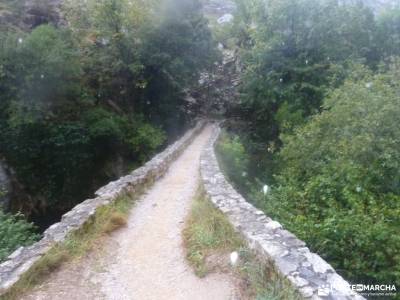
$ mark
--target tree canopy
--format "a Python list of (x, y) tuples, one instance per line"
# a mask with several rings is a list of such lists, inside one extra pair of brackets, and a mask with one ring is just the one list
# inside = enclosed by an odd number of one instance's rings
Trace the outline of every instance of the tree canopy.
[[(100, 186), (148, 160), (154, 153), (179, 136), (192, 122), (194, 115), (187, 113), (187, 103), (185, 99), (187, 91), (198, 84), (199, 75), (216, 61), (217, 54), (207, 21), (203, 16), (200, 3), (196, 0), (179, 2), (173, 1), (162, 6), (160, 1), (124, 0), (90, 0), (86, 1), (66, 0), (59, 8), (47, 1), (31, 3), (38, 15), (43, 13), (38, 24), (29, 24), (33, 27), (20, 26), (26, 18), (18, 1), (9, 1), (2, 7), (10, 15), (10, 22), (3, 24), (0, 34), (0, 153), (15, 172), (19, 193), (15, 194), (10, 208), (12, 212), (20, 211), (43, 228), (57, 220), (60, 215), (88, 197)], [(15, 245), (11, 241), (7, 252)], [(5, 216), (7, 224), (13, 223)], [(26, 228), (15, 223), (16, 228)]]
[[(364, 1), (306, 0), (237, 0), (236, 20), (226, 32), (227, 45), (235, 50), (238, 55), (239, 73), (241, 80), (239, 100), (230, 107), (227, 133), (221, 139), (218, 148), (220, 161), (236, 187), (270, 216), (279, 221), (306, 242), (309, 247), (323, 257), (351, 282), (375, 283), (390, 282), (399, 284), (399, 261), (400, 241), (397, 233), (400, 227), (399, 144), (399, 72), (400, 12), (398, 7), (389, 5), (378, 9)], [(265, 184), (269, 186), (267, 194), (263, 192)]]

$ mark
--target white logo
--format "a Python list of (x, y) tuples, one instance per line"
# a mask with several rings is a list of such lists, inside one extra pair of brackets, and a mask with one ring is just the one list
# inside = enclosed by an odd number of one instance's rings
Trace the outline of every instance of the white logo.
[(325, 285), (323, 285), (318, 288), (318, 293), (317, 291), (318, 296), (329, 296), (330, 292), (331, 294), (332, 289), (331, 285), (327, 284)]
[(360, 292), (368, 292), (372, 291), (383, 292), (396, 292), (396, 286), (394, 285), (387, 285), (383, 284), (379, 285), (369, 285), (361, 284), (358, 284), (354, 285), (350, 285), (350, 287), (353, 291)]
[[(392, 284), (379, 284), (375, 285), (361, 284), (352, 284), (350, 285), (346, 285), (345, 289), (348, 289), (361, 295), (366, 296), (396, 296), (396, 286)], [(326, 297), (330, 295), (334, 295), (336, 290), (343, 290), (344, 286), (331, 286), (330, 284), (321, 285), (318, 289), (317, 294), (322, 297)]]

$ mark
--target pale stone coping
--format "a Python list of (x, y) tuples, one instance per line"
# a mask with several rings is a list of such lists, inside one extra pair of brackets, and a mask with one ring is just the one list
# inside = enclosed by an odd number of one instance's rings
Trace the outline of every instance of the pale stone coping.
[(135, 170), (128, 175), (110, 183), (96, 191), (95, 198), (86, 200), (76, 206), (70, 211), (63, 215), (61, 221), (51, 226), (45, 231), (41, 240), (30, 246), (26, 247), (21, 247), (12, 253), (0, 266), (0, 296), (8, 292), (20, 279), (23, 275), (27, 272), (57, 243), (61, 243), (66, 240), (69, 235), (83, 227), (85, 224), (89, 224), (99, 208), (109, 205), (115, 201), (118, 197), (132, 194), (141, 191), (166, 173), (170, 165), (185, 149), (203, 128), (206, 121), (199, 121), (195, 127), (189, 130), (186, 134), (173, 144), (169, 146), (162, 152), (155, 156), (143, 166)]
[(342, 278), (326, 261), (316, 254), (311, 252), (304, 242), (300, 240), (293, 234), (284, 229), (280, 223), (272, 220), (262, 212), (246, 201), (232, 186), (225, 178), (219, 167), (215, 152), (214, 146), (222, 129), (216, 124), (209, 143), (201, 156), (201, 176), (206, 194), (213, 204), (224, 213), (237, 232), (241, 234), (250, 248), (256, 252), (261, 258), (273, 264), (276, 271), (289, 280), (295, 289), (306, 299), (358, 299), (365, 299), (350, 289), (349, 283)]

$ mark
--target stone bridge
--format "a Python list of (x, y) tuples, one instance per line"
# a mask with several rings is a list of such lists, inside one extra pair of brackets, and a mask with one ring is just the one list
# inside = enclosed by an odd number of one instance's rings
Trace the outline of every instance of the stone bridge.
[[(98, 190), (95, 198), (86, 200), (64, 215), (61, 221), (53, 225), (45, 231), (43, 238), (32, 246), (19, 248), (0, 265), (0, 296), (4, 295), (52, 249), (55, 245), (65, 242), (68, 236), (85, 226), (89, 226), (99, 210), (114, 203), (119, 197), (141, 192), (147, 188), (150, 192), (148, 198), (141, 208), (136, 207), (131, 210), (138, 210), (138, 215), (131, 217), (135, 220), (142, 217), (143, 221), (132, 220), (130, 231), (148, 221), (143, 214), (147, 213), (151, 207), (164, 206), (159, 208), (173, 213), (188, 204), (179, 202), (189, 197), (191, 192), (185, 188), (188, 178), (197, 174), (198, 170), (187, 173), (186, 177), (176, 178), (176, 166), (170, 167), (176, 160), (183, 159), (185, 169), (189, 166), (200, 168), (200, 178), (206, 194), (215, 207), (224, 213), (235, 229), (240, 234), (257, 256), (274, 268), (279, 274), (288, 279), (295, 289), (306, 299), (364, 299), (351, 290), (349, 284), (322, 258), (308, 249), (305, 243), (283, 228), (281, 224), (273, 220), (247, 202), (226, 180), (219, 167), (214, 150), (214, 144), (218, 138), (220, 131), (218, 123), (208, 124), (201, 120), (197, 125), (176, 142), (143, 166), (116, 181), (112, 182)], [(157, 262), (158, 257), (172, 255), (165, 268), (179, 268), (182, 266), (172, 261), (181, 259), (179, 253), (174, 253), (173, 247), (166, 254), (158, 252), (165, 250), (163, 246), (152, 254), (150, 250), (143, 252), (141, 247), (152, 245), (150, 238), (146, 240), (127, 235), (120, 243), (127, 243), (127, 249), (137, 248), (137, 252), (132, 252), (133, 259), (140, 254), (151, 260), (145, 263)], [(191, 286), (199, 283), (187, 274), (183, 278), (181, 273), (188, 271), (183, 267), (183, 271), (173, 278), (173, 283), (166, 284), (164, 295), (160, 289), (157, 299), (188, 299), (192, 293), (197, 293)], [(223, 298), (222, 294), (212, 294), (215, 288), (207, 284), (198, 289), (197, 299)], [(168, 233), (153, 232), (149, 230), (141, 233), (168, 241), (172, 239), (179, 245), (180, 233), (170, 238)], [(174, 214), (174, 222), (162, 221), (158, 227), (150, 221), (153, 231), (166, 230), (172, 225), (183, 222)], [(127, 276), (132, 283), (136, 277), (116, 270), (114, 274), (122, 277)], [(48, 296), (23, 299), (63, 299), (62, 297)], [(113, 295), (112, 299), (130, 299), (125, 294)], [(156, 299), (148, 295), (143, 292), (141, 299)], [(164, 202), (150, 204), (150, 201), (156, 201), (164, 196)], [(187, 284), (185, 292), (179, 291), (180, 285)], [(158, 181), (165, 180), (164, 185), (156, 186)], [(84, 299), (97, 299), (97, 294), (93, 295)], [(178, 293), (165, 295), (175, 288)], [(162, 210), (159, 215), (153, 215), (158, 219), (162, 219)], [(114, 267), (125, 268), (123, 265), (116, 263)], [(120, 286), (114, 285), (111, 289), (118, 290)], [(159, 189), (151, 196), (151, 189)], [(186, 214), (186, 210), (182, 210), (182, 214)], [(63, 281), (61, 285), (69, 285)], [(164, 176), (169, 176), (167, 182)], [(163, 207), (172, 204), (176, 206)], [(128, 254), (122, 252), (123, 257)], [(130, 268), (123, 271), (130, 272)], [(150, 267), (144, 263), (145, 268)], [(195, 148), (192, 143), (197, 143)], [(202, 135), (200, 141), (198, 135)]]

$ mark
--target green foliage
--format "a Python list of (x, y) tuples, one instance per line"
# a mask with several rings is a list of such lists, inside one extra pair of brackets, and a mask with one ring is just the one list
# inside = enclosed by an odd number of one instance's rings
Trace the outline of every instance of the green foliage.
[[(160, 8), (158, 1), (129, 0), (90, 0), (86, 1), (68, 0), (63, 3), (61, 9), (68, 26), (41, 25), (28, 32), (7, 29), (11, 26), (3, 26), (0, 35), (0, 143), (1, 153), (14, 170), (25, 195), (19, 199), (18, 208), (33, 219), (41, 219), (47, 215), (59, 215), (87, 197), (99, 186), (129, 170), (129, 166), (137, 166), (146, 161), (169, 140), (174, 140), (191, 120), (186, 116), (186, 103), (184, 99), (188, 89), (198, 84), (199, 74), (213, 63), (215, 55), (214, 42), (197, 0), (186, 1)], [(40, 1), (41, 11), (51, 8), (47, 2)], [(20, 21), (15, 14), (15, 25)], [(8, 0), (6, 4), (18, 4)]]
[(62, 199), (65, 193), (73, 198), (76, 186), (81, 187), (81, 183), (85, 182), (82, 177), (75, 175), (80, 174), (88, 174), (87, 168), (92, 167), (88, 144), (89, 142), (84, 128), (78, 124), (70, 123), (49, 123), (41, 122), (23, 124), (16, 127), (5, 127), (1, 132), (2, 140), (1, 138), (2, 151), (10, 163), (15, 169), (21, 182), (25, 184), (28, 192), (33, 196), (43, 196), (47, 198), (47, 202), (54, 203), (58, 199)]
[(64, 31), (58, 30), (49, 25), (44, 25), (37, 28), (29, 35), (25, 37), (21, 37), (13, 36), (14, 40), (11, 45), (13, 53), (9, 53), (8, 62), (4, 67), (7, 72), (6, 76), (10, 76), (12, 81), (6, 84), (13, 86), (13, 94), (10, 95), (10, 122), (14, 123), (23, 122), (33, 122), (39, 119), (43, 119), (50, 118), (54, 113), (65, 105), (72, 105), (80, 93), (80, 85), (79, 78), (81, 74), (77, 53), (68, 33)]
[[(258, 205), (308, 243), (312, 249), (324, 257), (348, 279), (360, 282), (391, 282), (399, 284), (399, 258), (400, 240), (397, 233), (400, 227), (399, 150), (399, 127), (396, 119), (399, 113), (398, 55), (400, 30), (398, 9), (388, 9), (381, 14), (375, 14), (370, 8), (358, 1), (340, 3), (328, 0), (257, 0), (247, 1), (237, 0), (238, 10), (232, 31), (235, 35), (236, 45), (243, 68), (240, 103), (230, 112), (241, 119), (236, 128), (248, 156), (247, 171), (251, 176), (245, 180), (227, 166), (244, 157), (242, 153), (233, 151), (229, 161), (221, 161), (231, 179)], [(265, 195), (261, 192), (263, 181), (273, 186), (272, 192)], [(231, 152), (218, 146), (222, 153)], [(271, 173), (277, 174), (273, 179)]]
[(141, 113), (153, 123), (166, 128), (174, 133), (185, 124), (185, 104), (183, 91), (196, 84), (200, 72), (207, 68), (214, 62), (215, 48), (207, 23), (196, 0), (188, 1), (171, 1), (160, 8), (148, 1), (125, 1), (107, 0), (97, 1), (91, 0), (84, 4), (71, 0), (68, 6), (68, 17), (73, 21), (72, 28), (81, 35), (81, 43), (88, 53), (85, 57), (86, 81), (96, 100), (103, 103), (112, 102), (122, 109)]
[(283, 137), (284, 146), (279, 154), (282, 164), (275, 189), (264, 202), (264, 209), (273, 217), (278, 219), (301, 238), (308, 242), (311, 248), (327, 259), (340, 272), (348, 279), (359, 282), (386, 282), (399, 284), (400, 248), (400, 239), (398, 233), (400, 226), (400, 188), (398, 184), (400, 177), (399, 167), (400, 157), (400, 126), (397, 120), (400, 112), (399, 94), (400, 90), (398, 67), (397, 63), (394, 70), (386, 74), (380, 74), (373, 76), (368, 72), (358, 73), (346, 80), (343, 86), (333, 91), (325, 101), (323, 113), (313, 117), (309, 123), (297, 129), (293, 135), (287, 135)]
[[(345, 66), (348, 61), (364, 63), (372, 68), (376, 67), (379, 62), (386, 54), (378, 45), (378, 28), (377, 21), (371, 9), (361, 4), (340, 4), (336, 1), (304, 0), (255, 0), (251, 1), (238, 1), (238, 12), (234, 27), (237, 34), (237, 44), (244, 69), (241, 102), (232, 113), (239, 111), (242, 120), (246, 121), (247, 131), (251, 131), (254, 140), (258, 142), (273, 141), (280, 145), (279, 135), (283, 132), (287, 132), (304, 123), (309, 116), (319, 112), (321, 108), (322, 100), (331, 87), (336, 87), (343, 82), (343, 77), (338, 66)], [(393, 32), (384, 30), (389, 36), (394, 37), (396, 29), (391, 24), (396, 22), (392, 19), (387, 19), (387, 26), (391, 26)]]
[(400, 8), (396, 8), (396, 9), (384, 11), (379, 17), (377, 21), (378, 23), (377, 36), (378, 44), (385, 58), (389, 58), (400, 55)]
[(93, 109), (87, 112), (84, 117), (88, 129), (89, 127), (89, 137), (97, 144), (104, 144), (110, 147), (126, 148), (127, 151), (137, 156), (139, 161), (143, 162), (151, 156), (157, 150), (163, 145), (166, 140), (166, 135), (163, 130), (144, 121), (142, 116), (121, 116), (100, 108), (98, 109)]
[(210, 271), (206, 263), (206, 258), (213, 253), (228, 253), (239, 249), (244, 246), (242, 241), (224, 215), (220, 211), (216, 210), (212, 203), (206, 199), (203, 193), (199, 192), (196, 196), (192, 210), (183, 233), (185, 245), (187, 249), (187, 253), (186, 257), (194, 268), (197, 275), (203, 278)]
[(0, 210), (0, 262), (4, 259), (12, 252), (21, 246), (26, 246), (31, 244), (36, 241), (39, 237), (35, 232), (35, 227), (33, 224), (26, 222), (22, 216), (18, 214), (14, 215), (6, 214)]
[(247, 176), (248, 178), (249, 162), (249, 156), (245, 149), (245, 148), (238, 135), (231, 136), (227, 132), (223, 132), (219, 140), (216, 148), (218, 160), (219, 160), (220, 164), (224, 166), (224, 171), (240, 191), (247, 191), (248, 185)]
[(84, 114), (81, 121), (59, 122), (61, 121), (28, 123), (6, 128), (1, 133), (3, 138), (1, 144), (4, 153), (17, 172), (19, 180), (26, 185), (27, 192), (33, 196), (46, 198), (46, 204), (42, 209), (47, 206), (67, 209), (85, 196), (89, 191), (94, 172), (100, 175), (102, 171), (103, 162), (111, 160), (115, 157), (115, 152), (125, 155), (135, 161), (142, 162), (152, 156), (165, 141), (165, 134), (160, 130), (143, 121), (139, 121), (101, 109), (93, 109)]
[(287, 102), (284, 102), (279, 108), (276, 113), (275, 118), (276, 121), (279, 127), (281, 132), (285, 133), (286, 132), (292, 132), (293, 128), (303, 123), (304, 123), (303, 111), (300, 109), (291, 112), (291, 108)]
[(97, 108), (88, 111), (83, 118), (89, 129), (89, 136), (95, 140), (107, 139), (111, 142), (112, 138), (116, 141), (122, 141), (124, 133), (122, 129), (127, 129), (125, 123), (128, 121), (122, 116), (120, 116), (114, 113), (101, 108)]
[(172, 130), (176, 131), (184, 125), (186, 117), (184, 110), (176, 110), (176, 107), (185, 108), (183, 91), (187, 91), (198, 84), (199, 72), (208, 70), (217, 58), (216, 46), (209, 29), (207, 20), (203, 17), (200, 2), (196, 0), (191, 1), (177, 0), (168, 0), (156, 11), (159, 20), (154, 22), (154, 27), (146, 28), (144, 41), (141, 55), (144, 63), (143, 74), (148, 87), (144, 94), (144, 98), (141, 103), (144, 113), (150, 116), (151, 120), (158, 124), (163, 124)]
[[(142, 124), (136, 131), (135, 135), (132, 135), (128, 141), (129, 144), (136, 153), (152, 153), (156, 150), (165, 142), (166, 138), (164, 132), (160, 129), (152, 126), (148, 124)], [(147, 157), (145, 156), (142, 158), (144, 159)]]
[(211, 33), (208, 28), (208, 21), (202, 16), (201, 7), (198, 1), (191, 1), (175, 0), (173, 1), (167, 1), (166, 7), (161, 19), (153, 30), (148, 33), (149, 37), (144, 48), (148, 61), (146, 65), (151, 68), (154, 68), (165, 75), (173, 79), (173, 83), (179, 86), (190, 84), (197, 80), (197, 74), (192, 70), (203, 70), (210, 66), (216, 58), (215, 45), (211, 37)]

